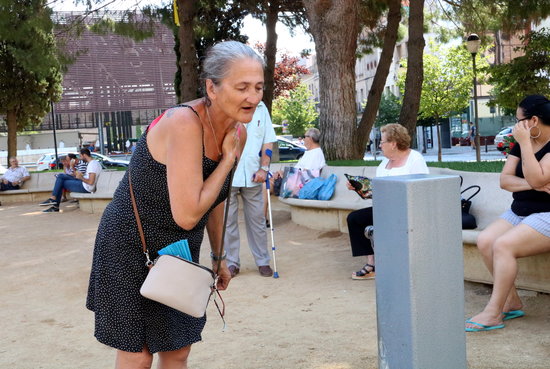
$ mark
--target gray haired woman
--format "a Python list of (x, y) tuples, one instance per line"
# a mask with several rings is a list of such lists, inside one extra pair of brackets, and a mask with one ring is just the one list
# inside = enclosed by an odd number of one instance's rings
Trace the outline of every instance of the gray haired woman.
[(319, 143), (321, 135), (320, 131), (316, 128), (311, 128), (306, 131), (304, 140), (304, 144), (307, 150), (295, 166), (296, 168), (307, 169), (313, 172), (320, 173), (320, 171), (326, 164), (324, 154), (321, 148)]
[[(86, 307), (95, 313), (95, 336), (100, 342), (117, 349), (116, 369), (151, 368), (154, 353), (158, 353), (159, 368), (187, 368), (187, 360), (192, 344), (200, 340), (206, 317), (195, 318), (141, 296), (139, 290), (148, 273), (131, 204), (129, 182), (130, 176), (151, 260), (156, 257), (159, 250), (170, 244), (184, 239), (188, 241), (193, 261), (198, 262), (205, 227), (208, 233), (214, 260), (225, 259), (220, 251), (223, 219), (223, 204), (230, 188), (229, 175), (246, 142), (246, 132), (238, 122), (249, 123), (263, 94), (263, 59), (249, 47), (239, 42), (229, 41), (214, 45), (207, 53), (203, 66), (203, 73), (205, 97), (179, 105), (168, 110), (152, 122), (138, 143), (126, 173), (104, 213), (97, 232)], [(226, 263), (222, 260), (219, 270), (213, 260), (213, 269), (218, 275), (218, 289), (226, 289), (231, 278)]]

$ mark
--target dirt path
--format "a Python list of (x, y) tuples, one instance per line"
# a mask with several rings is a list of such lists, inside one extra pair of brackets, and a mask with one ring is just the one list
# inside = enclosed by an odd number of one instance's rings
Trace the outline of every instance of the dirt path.
[[(241, 251), (244, 266), (223, 295), (227, 306), (228, 331), (221, 333), (222, 323), (215, 313), (213, 306), (209, 307), (209, 319), (201, 342), (193, 347), (190, 362), (190, 369), (268, 369), (272, 368), (329, 369), (354, 369), (377, 368), (375, 281), (352, 281), (349, 273), (362, 263), (350, 256), (347, 235), (320, 232), (297, 226), (289, 220), (289, 213), (280, 208), (275, 214), (277, 255), (280, 279), (259, 277), (244, 239)], [(93, 336), (93, 314), (84, 307), (93, 244), (99, 216), (83, 213), (74, 206), (63, 206), (63, 212), (56, 214), (43, 214), (35, 204), (0, 205), (0, 232), (3, 236), (0, 282), (0, 318), (2, 322), (2, 334), (0, 338), (0, 368), (14, 369), (113, 368), (114, 351), (98, 343)], [(467, 335), (469, 368), (542, 368), (548, 368), (550, 360), (550, 295), (524, 293), (527, 317), (508, 322), (506, 328), (498, 331)], [(466, 283), (466, 312), (468, 317), (483, 307), (490, 291), (485, 285)], [(205, 251), (202, 260), (208, 260)]]

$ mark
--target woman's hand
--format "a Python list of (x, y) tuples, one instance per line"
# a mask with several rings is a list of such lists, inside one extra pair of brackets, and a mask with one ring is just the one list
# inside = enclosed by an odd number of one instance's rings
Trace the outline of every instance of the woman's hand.
[(528, 124), (528, 121), (524, 120), (519, 122), (514, 126), (514, 127), (512, 132), (513, 136), (518, 143), (522, 146), (526, 144), (528, 142), (530, 142), (530, 128)]
[(242, 123), (237, 123), (234, 129), (228, 133), (225, 137), (222, 145), (222, 149), (223, 159), (233, 162), (240, 157), (241, 150), (241, 135), (244, 128)]
[(218, 290), (226, 290), (228, 286), (231, 279), (231, 274), (228, 268), (225, 260), (222, 260), (219, 269), (217, 269), (218, 262), (217, 261), (213, 261), (213, 270), (218, 276), (217, 286)]

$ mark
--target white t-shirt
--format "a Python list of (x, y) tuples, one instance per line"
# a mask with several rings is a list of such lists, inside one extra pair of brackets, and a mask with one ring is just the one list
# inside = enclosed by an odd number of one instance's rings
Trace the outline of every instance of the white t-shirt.
[(305, 169), (313, 171), (320, 171), (326, 164), (324, 155), (322, 149), (320, 147), (309, 150), (307, 150), (304, 154), (299, 160), (295, 166), (297, 168)]
[(89, 192), (95, 192), (96, 186), (97, 181), (102, 170), (101, 164), (96, 160), (93, 160), (88, 163), (86, 170), (86, 173), (83, 175), (84, 179), (88, 179), (90, 173), (95, 173), (95, 180), (93, 184), (91, 185), (84, 182), (83, 183), (83, 188)]
[(386, 167), (389, 161), (389, 158), (384, 158), (376, 170), (376, 177), (391, 176), (414, 174), (428, 174), (429, 170), (423, 157), (418, 151), (411, 150), (408, 157), (406, 162), (404, 166), (388, 169)]

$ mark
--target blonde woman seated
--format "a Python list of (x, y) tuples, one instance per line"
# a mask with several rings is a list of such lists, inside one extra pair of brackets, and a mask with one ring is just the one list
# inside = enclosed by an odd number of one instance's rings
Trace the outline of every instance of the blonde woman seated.
[[(410, 149), (411, 139), (406, 128), (398, 124), (389, 124), (381, 127), (381, 134), (380, 149), (385, 157), (376, 170), (376, 177), (385, 176), (391, 176), (413, 174), (428, 174), (428, 168), (422, 155), (418, 152)], [(366, 264), (358, 271), (352, 273), (352, 279), (360, 280), (365, 279), (375, 279), (375, 273), (374, 251), (370, 240), (365, 236), (364, 231), (367, 226), (373, 225), (373, 207), (368, 207), (350, 213), (347, 218), (347, 222), (352, 253), (353, 257), (366, 256)], [(347, 185), (348, 189), (353, 190), (353, 186), (348, 181)]]
[(530, 95), (520, 102), (516, 112), (516, 124), (513, 130), (513, 135), (517, 142), (509, 154), (500, 176), (500, 187), (513, 193), (513, 201), (510, 209), (480, 233), (477, 240), (477, 246), (487, 267), (494, 277), (493, 291), (488, 303), (483, 311), (466, 321), (466, 331), (471, 332), (485, 331), (504, 328), (504, 321), (524, 316), (523, 305), (514, 285), (518, 270), (517, 259), (543, 253), (550, 252), (550, 101), (542, 95)]

